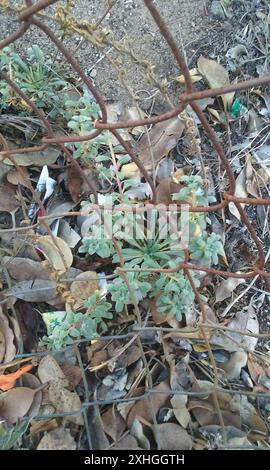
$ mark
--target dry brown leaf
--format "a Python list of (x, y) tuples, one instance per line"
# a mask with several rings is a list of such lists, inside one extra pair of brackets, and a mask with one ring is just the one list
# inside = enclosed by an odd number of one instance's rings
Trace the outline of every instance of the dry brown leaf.
[(126, 367), (127, 367), (136, 362), (142, 357), (142, 353), (139, 347), (134, 344), (131, 344), (129, 348), (125, 351), (124, 356), (124, 358), (122, 354), (122, 359)]
[[(200, 73), (206, 80), (211, 88), (217, 88), (225, 86), (230, 85), (229, 75), (227, 71), (223, 66), (219, 64), (214, 60), (208, 59), (202, 56), (198, 60), (197, 66)], [(222, 98), (225, 110), (229, 110), (233, 102), (234, 97), (235, 93), (234, 92), (223, 95), (222, 94)]]
[(73, 229), (70, 226), (67, 221), (63, 220), (60, 220), (58, 234), (59, 237), (65, 241), (70, 248), (74, 248), (79, 242), (81, 240), (81, 236)]
[(49, 396), (52, 403), (56, 409), (59, 413), (73, 412), (76, 414), (66, 416), (65, 419), (75, 424), (79, 425), (83, 425), (84, 421), (81, 413), (77, 413), (81, 408), (81, 402), (79, 397), (77, 393), (71, 392), (67, 389), (63, 388), (59, 382), (52, 382), (49, 388)]
[[(243, 349), (249, 351), (254, 351), (256, 345), (259, 337), (247, 336), (237, 332), (226, 331), (226, 337), (221, 331), (212, 335), (210, 343), (214, 345), (231, 352)], [(249, 306), (247, 311), (243, 311), (237, 312), (233, 319), (227, 324), (227, 327), (233, 330), (239, 330), (244, 333), (245, 332), (257, 334), (259, 333), (259, 326), (257, 317), (255, 311), (252, 306)]]
[(171, 204), (175, 204), (175, 201), (173, 201), (172, 196), (174, 193), (178, 193), (182, 186), (179, 184), (175, 182), (170, 178), (164, 178), (158, 185), (156, 190), (157, 194), (157, 203), (160, 204), (170, 205)]
[(17, 318), (10, 316), (9, 320), (10, 322), (10, 326), (14, 334), (14, 340), (15, 346), (17, 350), (22, 350), (23, 344), (23, 340), (19, 324)]
[[(202, 77), (199, 73), (197, 68), (192, 68), (194, 69), (189, 70), (191, 77), (192, 84), (193, 83), (195, 83), (201, 80), (202, 80)], [(177, 82), (181, 84), (185, 84), (185, 79), (184, 75), (181, 75), (175, 78), (176, 83)]]
[(5, 338), (4, 334), (0, 328), (0, 363), (3, 362), (5, 355), (6, 346), (5, 345)]
[(183, 428), (187, 428), (191, 418), (186, 406), (188, 400), (187, 395), (175, 395), (170, 399), (173, 409), (173, 410), (175, 417), (179, 423)]
[(175, 147), (183, 132), (185, 127), (182, 120), (178, 116), (168, 120), (158, 123), (153, 127), (149, 133), (144, 135), (140, 141), (138, 146), (139, 152), (139, 157), (143, 164), (152, 166), (152, 159), (149, 144), (150, 141), (151, 150), (153, 155), (155, 165)]
[(114, 441), (118, 441), (121, 436), (125, 430), (126, 428), (126, 423), (122, 416), (121, 415), (115, 408), (116, 407), (111, 406), (106, 412), (102, 414), (101, 418), (103, 423), (103, 427), (106, 434), (110, 436), (113, 440)]
[(32, 417), (37, 416), (42, 402), (42, 396), (43, 398), (42, 390), (36, 390), (41, 388), (41, 384), (39, 380), (35, 375), (28, 373), (26, 373), (22, 378), (22, 385), (31, 389), (36, 392), (35, 393), (34, 398), (30, 408), (28, 412), (28, 416)]
[(167, 322), (169, 318), (173, 318), (168, 316), (160, 314), (157, 310), (156, 303), (156, 298), (154, 298), (151, 303), (151, 315), (153, 320), (156, 325), (160, 325)]
[(52, 272), (52, 270), (42, 262), (34, 261), (28, 258), (5, 256), (4, 255), (3, 259), (5, 266), (11, 277), (17, 281), (25, 281), (35, 279), (50, 279)]
[(39, 341), (38, 334), (38, 330), (40, 323), (41, 318), (40, 314), (35, 307), (31, 303), (18, 300), (15, 305), (16, 315), (19, 325), (22, 337), (23, 345), (26, 352), (30, 352), (36, 349)]
[(12, 361), (16, 353), (16, 348), (14, 344), (14, 334), (12, 330), (9, 325), (9, 322), (0, 305), (0, 330), (3, 336), (4, 336), (5, 352), (4, 358), (3, 362), (8, 362)]
[(233, 353), (232, 353), (230, 358), (227, 362), (223, 363), (220, 363), (216, 362), (218, 367), (226, 372), (226, 375), (229, 380), (238, 379), (240, 378), (241, 369), (246, 366), (248, 354), (244, 351), (237, 351)]
[(270, 377), (270, 359), (267, 359), (269, 358), (265, 356), (262, 358), (257, 358), (253, 355), (250, 354), (248, 360), (248, 369), (251, 377), (255, 384), (259, 384), (258, 383), (259, 378), (266, 375), (266, 376)]
[[(77, 276), (73, 282), (70, 287), (70, 291), (71, 299), (68, 299), (68, 303), (70, 303), (75, 310), (83, 306), (86, 299), (96, 291), (100, 290), (100, 286), (97, 273), (94, 271), (86, 271), (81, 273)], [(90, 279), (93, 278), (93, 280)]]
[(143, 449), (150, 450), (150, 443), (148, 439), (144, 433), (144, 429), (142, 423), (137, 419), (135, 419), (132, 424), (130, 431), (131, 435), (133, 435), (136, 439), (137, 441)]
[(156, 441), (160, 443), (160, 450), (190, 450), (193, 445), (193, 441), (185, 429), (182, 428), (178, 425), (174, 423), (165, 423), (159, 424), (154, 429)]
[[(201, 426), (206, 426), (215, 424), (219, 424), (219, 418), (217, 412), (216, 407), (213, 403), (208, 400), (191, 399), (188, 407), (200, 425)], [(242, 422), (241, 417), (237, 414), (225, 409), (220, 406), (223, 418), (225, 425), (232, 426), (237, 427), (235, 428), (241, 429)]]
[(57, 284), (55, 281), (47, 280), (36, 279), (35, 281), (30, 280), (28, 281), (23, 281), (19, 282), (7, 291), (7, 294), (11, 297), (13, 296), (19, 299), (24, 300), (30, 302), (50, 302), (57, 299), (59, 304), (62, 297), (58, 295), (57, 288)]
[(80, 382), (82, 379), (82, 372), (80, 367), (73, 364), (68, 363), (63, 365), (62, 364), (61, 368), (63, 372), (69, 383), (68, 390), (73, 391)]
[(46, 355), (46, 356), (42, 358), (39, 364), (38, 369), (38, 374), (40, 381), (44, 384), (48, 382), (56, 382), (60, 383), (61, 387), (67, 387), (69, 384), (68, 379), (66, 378), (64, 373), (61, 368), (56, 361), (53, 356), (49, 355)]
[(67, 186), (70, 193), (70, 195), (72, 199), (75, 203), (79, 202), (82, 196), (82, 189), (84, 181), (84, 179), (82, 175), (77, 168), (77, 167), (72, 165), (68, 167), (67, 172)]
[(71, 266), (73, 261), (73, 256), (71, 251), (69, 247), (64, 240), (58, 237), (53, 237), (47, 235), (39, 237), (37, 241), (36, 246), (42, 252), (45, 257), (51, 264), (54, 269), (60, 271), (64, 272), (68, 270)]
[(25, 416), (29, 410), (32, 404), (35, 395), (35, 391), (29, 388), (25, 387), (17, 387), (1, 394), (0, 397), (0, 416), (8, 422), (14, 424), (21, 418)]
[(251, 415), (250, 424), (251, 430), (248, 434), (249, 441), (250, 440), (254, 442), (263, 441), (268, 438), (266, 437), (270, 434), (268, 428), (263, 420), (259, 415), (255, 414)]
[(59, 428), (48, 432), (44, 435), (37, 446), (37, 450), (76, 450), (76, 444), (74, 438), (70, 435), (70, 430), (63, 428)]
[[(240, 173), (236, 179), (236, 184), (235, 191), (234, 195), (241, 198), (245, 198), (249, 196), (248, 195), (246, 188), (246, 172), (245, 167)], [(240, 222), (241, 218), (240, 213), (233, 202), (230, 202), (228, 207), (232, 215), (234, 215)], [(245, 203), (241, 203), (241, 207), (245, 207)]]
[[(59, 218), (63, 217), (62, 214), (67, 213), (73, 209), (75, 205), (73, 202), (69, 201), (62, 202), (62, 200), (55, 197), (55, 199), (51, 202), (50, 200), (50, 204), (46, 211), (46, 214), (50, 216), (50, 224), (53, 224), (54, 221), (59, 219)], [(44, 228), (44, 233), (42, 232), (43, 235), (47, 234), (47, 232), (43, 226), (42, 231)]]
[(245, 279), (233, 278), (230, 278), (223, 280), (220, 284), (215, 290), (216, 302), (220, 302), (231, 296), (232, 293), (238, 286), (246, 281)]
[[(125, 121), (142, 119), (146, 117), (146, 113), (138, 107), (134, 106), (133, 106), (126, 108), (122, 116), (121, 115), (121, 120)], [(131, 129), (131, 133), (134, 135), (140, 135), (143, 131), (144, 133), (144, 128), (143, 126), (139, 126)]]
[(12, 186), (8, 184), (3, 184), (5, 185), (0, 185), (0, 192), (1, 196), (0, 203), (0, 212), (7, 212), (12, 213), (18, 209), (21, 205), (20, 201), (17, 199), (16, 195), (16, 191), (13, 186)]
[[(49, 146), (45, 149), (37, 152), (31, 152), (17, 154), (15, 150), (11, 155), (13, 160), (17, 165), (22, 166), (29, 166), (33, 165), (35, 166), (42, 167), (45, 165), (50, 165), (56, 162), (57, 159), (60, 154), (61, 150), (57, 147)], [(2, 161), (7, 165), (13, 166), (13, 162), (6, 158)], [(1, 152), (0, 153), (0, 159), (1, 157)]]
[[(142, 399), (137, 401), (132, 407), (128, 415), (127, 422), (128, 427), (131, 428), (133, 421), (137, 418), (142, 418), (152, 424), (153, 420), (151, 409), (149, 405), (149, 401), (146, 397)], [(165, 405), (168, 400), (168, 395), (164, 394), (153, 394), (150, 399), (151, 399), (152, 407), (155, 413), (157, 414), (160, 408)], [(165, 382), (162, 382), (153, 388), (156, 390), (165, 391), (169, 391), (170, 389), (169, 385)]]
[(135, 438), (129, 434), (127, 435), (126, 435), (115, 444), (112, 448), (112, 449), (127, 450), (140, 450), (141, 448), (139, 447), (137, 442)]
[(7, 175), (7, 181), (12, 184), (16, 186), (19, 185), (19, 184), (28, 188), (31, 188), (31, 183), (27, 168), (25, 167), (20, 167), (20, 171), (19, 172), (17, 168), (11, 169)]
[(260, 196), (257, 189), (258, 187), (258, 183), (253, 166), (252, 165), (250, 156), (248, 156), (246, 162), (246, 168), (245, 166), (246, 172), (246, 187), (248, 194), (251, 194), (254, 198), (259, 198)]

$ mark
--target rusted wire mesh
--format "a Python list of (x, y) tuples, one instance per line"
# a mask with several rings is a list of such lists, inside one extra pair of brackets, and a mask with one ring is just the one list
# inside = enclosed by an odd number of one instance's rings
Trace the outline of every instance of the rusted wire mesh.
[[(217, 392), (224, 390), (219, 384), (217, 368), (206, 331), (212, 328), (219, 329), (218, 325), (207, 324), (205, 306), (191, 276), (191, 271), (195, 270), (228, 278), (263, 279), (267, 290), (270, 286), (270, 273), (265, 269), (266, 259), (262, 244), (242, 204), (249, 205), (270, 205), (270, 199), (236, 197), (235, 192), (235, 177), (224, 149), (215, 132), (197, 103), (202, 98), (213, 97), (236, 91), (246, 90), (256, 86), (270, 84), (270, 75), (237, 83), (220, 88), (194, 91), (191, 76), (183, 52), (176, 43), (165, 21), (161, 16), (153, 0), (143, 0), (161, 34), (165, 40), (185, 80), (185, 92), (179, 95), (179, 103), (170, 111), (160, 115), (136, 120), (111, 123), (107, 122), (107, 114), (105, 102), (102, 96), (74, 57), (45, 22), (40, 14), (47, 7), (57, 2), (57, 0), (41, 0), (33, 4), (32, 0), (26, 0), (26, 6), (18, 14), (18, 19), (21, 23), (20, 28), (0, 42), (0, 49), (15, 42), (22, 37), (31, 26), (35, 26), (51, 40), (94, 97), (100, 108), (100, 118), (94, 122), (94, 131), (86, 135), (72, 135), (65, 137), (55, 135), (50, 121), (28, 96), (18, 87), (7, 73), (0, 71), (0, 76), (28, 105), (45, 126), (47, 134), (43, 139), (41, 145), (21, 148), (15, 154), (42, 151), (52, 144), (60, 147), (69, 162), (75, 166), (87, 183), (96, 200), (90, 207), (94, 210), (104, 208), (98, 204), (97, 191), (91, 180), (87, 178), (64, 143), (89, 141), (100, 135), (104, 129), (109, 130), (123, 147), (152, 189), (152, 200), (141, 209), (146, 211), (157, 204), (157, 194), (154, 182), (137, 155), (119, 133), (119, 129), (130, 128), (158, 123), (179, 115), (189, 104), (199, 119), (206, 135), (211, 142), (228, 178), (228, 190), (223, 193), (221, 202), (210, 207), (199, 206), (189, 208), (194, 212), (215, 212), (228, 207), (229, 203), (233, 203), (239, 211), (241, 218), (257, 248), (257, 260), (248, 272), (237, 273), (190, 263), (187, 259), (172, 269), (152, 269), (156, 273), (171, 273), (183, 270), (190, 283), (200, 309), (201, 319), (197, 326), (207, 347), (213, 374), (214, 387), (212, 393), (224, 439), (219, 448), (226, 448), (226, 435), (224, 421), (220, 407)], [(84, 416), (89, 448), (92, 448), (87, 411), (92, 407), (124, 402), (134, 402), (143, 398), (148, 398), (154, 426), (157, 424), (155, 413), (151, 405), (151, 397), (158, 392), (173, 395), (182, 394), (195, 397), (205, 396), (205, 391), (193, 392), (175, 390), (165, 391), (158, 391), (154, 389), (148, 363), (141, 341), (141, 333), (150, 330), (162, 333), (172, 329), (147, 325), (147, 318), (142, 321), (138, 305), (134, 298), (134, 310), (137, 315), (137, 322), (128, 334), (108, 336), (104, 336), (100, 339), (106, 341), (123, 340), (127, 346), (135, 342), (141, 350), (146, 373), (146, 383), (145, 392), (139, 396), (120, 399), (100, 400), (91, 397), (78, 345), (85, 340), (74, 342), (73, 346), (65, 347), (59, 353), (74, 348), (83, 374), (83, 381), (85, 388), (85, 400), (77, 413)], [(42, 224), (48, 229), (47, 221), (51, 216), (40, 216), (35, 225), (4, 230), (21, 232), (31, 230)], [(270, 397), (267, 393), (252, 392), (235, 389), (226, 389), (226, 393), (233, 395), (238, 394), (255, 397)], [(17, 359), (47, 355), (47, 351), (35, 353), (18, 355)], [(58, 413), (48, 416), (38, 416), (34, 419), (46, 419), (54, 417), (64, 417), (72, 413)], [(6, 146), (1, 155), (12, 160), (12, 151)], [(127, 281), (126, 272), (130, 270), (122, 266), (116, 270)], [(255, 334), (243, 332), (239, 334), (261, 337), (270, 336), (268, 333)], [(37, 194), (32, 187), (33, 197), (42, 209), (42, 204)], [(66, 216), (80, 215), (80, 212), (68, 212)], [(181, 329), (173, 331), (181, 334)], [(74, 280), (67, 279), (66, 283)]]

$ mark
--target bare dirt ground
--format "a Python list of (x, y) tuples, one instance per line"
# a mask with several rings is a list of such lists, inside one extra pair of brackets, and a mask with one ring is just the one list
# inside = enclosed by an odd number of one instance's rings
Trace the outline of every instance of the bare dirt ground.
[[(118, 0), (102, 24), (111, 32), (110, 37), (122, 42), (127, 39), (137, 57), (156, 66), (157, 76), (159, 80), (166, 78), (170, 81), (178, 72), (172, 56), (144, 4), (141, 0)], [(86, 42), (80, 47), (75, 56), (84, 69), (93, 76), (96, 85), (109, 100), (120, 100), (127, 99), (126, 92), (123, 87), (119, 87), (119, 78), (107, 57), (102, 58), (107, 52), (109, 59), (118, 59), (120, 69), (126, 73), (126, 81), (132, 90), (141, 97), (146, 95), (140, 90), (149, 89), (143, 73), (138, 72), (134, 63), (121, 54), (116, 54), (108, 47), (102, 50), (98, 50)], [(203, 40), (213, 19), (206, 8), (206, 2), (202, 0), (158, 0), (156, 3), (160, 10), (178, 43), (188, 47), (192, 55), (195, 51), (192, 45), (197, 45), (198, 40)], [(76, 18), (96, 22), (105, 11), (108, 4), (106, 0), (76, 0), (74, 11)], [(54, 47), (40, 31), (32, 29), (16, 42), (16, 48), (23, 53), (29, 46), (36, 42), (47, 54), (54, 54)], [(4, 14), (0, 8), (1, 29), (0, 40), (18, 28), (18, 22), (9, 15)], [(65, 41), (72, 50), (79, 44), (80, 37), (75, 35), (72, 40)], [(52, 14), (53, 8), (47, 8), (48, 14)], [(52, 21), (48, 21), (49, 25), (53, 25)]]

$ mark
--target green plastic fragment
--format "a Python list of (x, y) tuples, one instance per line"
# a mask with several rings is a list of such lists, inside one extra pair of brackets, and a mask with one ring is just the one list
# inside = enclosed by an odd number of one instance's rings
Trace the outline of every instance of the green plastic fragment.
[(236, 118), (243, 114), (247, 111), (247, 108), (241, 104), (241, 102), (239, 98), (236, 98), (233, 103), (231, 107), (231, 108), (230, 112), (233, 118)]

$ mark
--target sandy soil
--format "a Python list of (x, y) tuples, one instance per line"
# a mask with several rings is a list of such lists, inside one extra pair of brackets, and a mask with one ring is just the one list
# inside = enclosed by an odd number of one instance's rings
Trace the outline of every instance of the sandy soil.
[[(156, 66), (156, 70), (159, 80), (166, 77), (169, 81), (179, 73), (173, 58), (151, 17), (142, 0), (118, 0), (108, 16), (102, 24), (111, 31), (111, 36), (118, 40), (128, 39), (136, 55)], [(155, 2), (177, 41), (185, 46), (189, 45), (189, 50), (192, 55), (192, 44), (196, 44), (206, 34), (210, 18), (205, 7), (206, 2), (202, 0), (159, 0)], [(100, 52), (91, 45), (87, 42), (76, 52), (76, 58), (86, 71), (92, 75), (96, 85), (109, 100), (131, 101), (120, 84), (117, 74), (106, 57), (100, 59), (108, 51), (109, 47)], [(146, 96), (141, 90), (152, 91), (153, 85), (149, 86), (144, 76), (132, 62), (125, 57), (110, 51), (108, 55), (112, 59), (118, 58), (121, 63), (120, 68), (125, 71), (127, 82), (134, 92), (141, 97)], [(100, 18), (106, 9), (107, 1), (103, 0), (76, 0), (74, 11), (76, 18), (85, 19), (94, 22)], [(23, 53), (29, 45), (36, 43), (48, 54), (54, 54), (55, 48), (40, 31), (34, 27), (16, 42), (16, 49)], [(1, 39), (18, 28), (18, 24), (13, 16), (7, 15), (0, 9), (1, 30), (0, 35)], [(68, 46), (73, 49), (80, 42), (80, 37), (75, 35), (72, 40), (67, 41)], [(45, 11), (51, 14), (53, 9), (49, 8)], [(49, 20), (49, 25), (54, 25)]]

